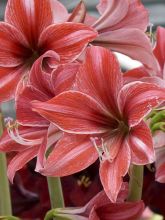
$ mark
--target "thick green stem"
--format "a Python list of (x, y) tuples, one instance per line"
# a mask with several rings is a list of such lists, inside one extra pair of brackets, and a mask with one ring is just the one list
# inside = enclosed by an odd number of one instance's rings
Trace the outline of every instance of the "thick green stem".
[(140, 166), (134, 165), (131, 167), (130, 176), (129, 187), (129, 191), (127, 200), (130, 201), (137, 201), (141, 200), (142, 195), (143, 183), (143, 178), (144, 166)]
[(50, 198), (51, 203), (51, 207), (52, 209), (56, 208), (60, 208), (64, 207), (64, 203), (63, 194), (62, 190), (61, 181), (59, 177), (47, 177), (48, 186)]
[[(12, 215), (11, 201), (10, 194), (9, 184), (7, 176), (7, 170), (6, 155), (4, 153), (0, 153), (0, 215)], [(2, 114), (0, 111), (0, 136), (2, 135), (3, 131), (3, 121)]]

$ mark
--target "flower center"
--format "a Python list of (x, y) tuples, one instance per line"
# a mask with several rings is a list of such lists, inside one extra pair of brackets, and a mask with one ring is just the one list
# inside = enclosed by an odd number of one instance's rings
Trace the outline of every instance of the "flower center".
[[(106, 140), (111, 139), (112, 139), (112, 145), (113, 143), (114, 145), (114, 141), (113, 141), (115, 138), (117, 142), (117, 138), (118, 136), (120, 142), (121, 137), (126, 137), (129, 132), (129, 128), (127, 124), (123, 121), (121, 121), (115, 120), (112, 126), (112, 123), (111, 126), (110, 131), (105, 134), (104, 133), (105, 138), (101, 137), (90, 137), (91, 142), (92, 142), (98, 153), (100, 162), (107, 160), (110, 162), (112, 162), (113, 158), (112, 160), (110, 149), (114, 146), (107, 146), (107, 142)], [(108, 141), (110, 144), (111, 141)]]
[(26, 61), (28, 66), (31, 67), (35, 61), (39, 58), (39, 55), (37, 51), (33, 51), (32, 50), (31, 55), (27, 60), (28, 61)]
[(126, 135), (127, 134), (129, 133), (129, 128), (127, 124), (123, 121), (119, 121), (118, 124), (118, 128), (119, 132), (121, 132)]

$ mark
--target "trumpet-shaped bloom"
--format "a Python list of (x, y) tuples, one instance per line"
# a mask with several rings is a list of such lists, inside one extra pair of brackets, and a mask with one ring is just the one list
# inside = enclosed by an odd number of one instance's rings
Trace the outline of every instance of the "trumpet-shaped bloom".
[[(161, 27), (157, 27), (157, 38), (156, 45), (153, 52), (159, 64), (159, 69), (156, 73), (155, 76), (150, 75), (150, 74), (145, 67), (142, 67), (134, 69), (125, 73), (124, 75), (125, 83), (127, 83), (131, 81), (139, 80), (154, 83), (162, 87), (165, 87), (165, 49), (164, 51), (165, 45), (165, 41), (164, 36), (165, 32), (165, 28)], [(154, 145), (156, 153), (156, 180), (160, 182), (165, 182), (165, 139), (164, 134), (162, 131), (158, 131), (153, 135)], [(165, 102), (161, 104), (161, 105), (162, 110), (164, 107)]]
[(155, 160), (151, 133), (143, 119), (153, 108), (161, 103), (165, 98), (165, 90), (153, 84), (138, 82), (123, 85), (123, 79), (118, 62), (113, 54), (104, 48), (98, 47), (92, 47), (87, 50), (84, 64), (80, 67), (76, 83), (77, 91), (70, 91), (64, 92), (52, 99), (46, 102), (32, 102), (33, 109), (50, 121), (66, 133), (60, 140), (49, 156), (45, 164), (44, 168), (39, 171), (43, 174), (50, 176), (65, 176), (79, 171), (87, 167), (100, 157), (100, 176), (104, 189), (111, 201), (115, 202), (121, 187), (122, 181), (122, 177), (125, 176), (131, 163), (139, 165), (151, 163)]
[(158, 71), (158, 66), (156, 60), (152, 52), (152, 48), (148, 38), (144, 32), (145, 32), (149, 23), (149, 17), (147, 9), (143, 5), (140, 0), (126, 0), (122, 1), (118, 0), (100, 0), (97, 6), (98, 11), (100, 15), (98, 19), (88, 15), (86, 11), (85, 7), (82, 2), (80, 3), (69, 18), (69, 21), (78, 22), (83, 22), (88, 25), (94, 28), (98, 32), (98, 36), (93, 40), (92, 44), (101, 46), (106, 47), (110, 49), (127, 55), (136, 60), (138, 60), (147, 67), (151, 71)]
[(123, 1), (117, 0), (107, 1), (109, 0), (101, 0), (97, 7), (98, 10), (101, 15), (97, 21), (91, 25), (98, 31), (98, 37), (94, 40), (93, 44), (107, 47), (115, 51), (125, 54), (130, 57), (141, 62), (150, 69), (157, 70), (157, 64), (152, 53), (152, 49), (149, 40), (144, 32), (149, 24), (148, 19), (148, 12), (143, 5), (140, 0), (136, 0), (124, 1), (123, 5)]
[(59, 217), (78, 220), (126, 220), (124, 219), (131, 220), (138, 220), (141, 216), (144, 209), (144, 205), (143, 201), (133, 202), (124, 202), (124, 198), (125, 199), (127, 195), (127, 191), (128, 190), (123, 187), (122, 188), (117, 199), (117, 203), (111, 203), (103, 190), (99, 193), (92, 199), (83, 207), (79, 208), (70, 208), (64, 209), (66, 208), (56, 209), (54, 211), (54, 216), (58, 218)]
[[(54, 62), (67, 63), (77, 58), (87, 44), (96, 37), (96, 33), (92, 28), (82, 24), (68, 22), (64, 23), (60, 23), (68, 16), (65, 8), (57, 0), (9, 0), (6, 7), (5, 16), (5, 21), (0, 23), (0, 94), (0, 101), (5, 101), (14, 97), (15, 92), (17, 85), (21, 79), (30, 69), (35, 60), (49, 50), (53, 50), (55, 55), (53, 63), (47, 62), (52, 66)], [(56, 60), (58, 54), (60, 60)]]
[(8, 175), (12, 183), (16, 171), (22, 168), (28, 161), (37, 156), (37, 163), (36, 170), (40, 169), (43, 165), (45, 157), (45, 153), (46, 149), (50, 147), (60, 139), (62, 133), (59, 129), (37, 113), (32, 111), (31, 106), (31, 102), (34, 100), (42, 101), (46, 101), (52, 98), (57, 95), (61, 92), (65, 91), (71, 88), (80, 65), (76, 63), (64, 65), (59, 65), (56, 69), (51, 72), (44, 70), (42, 64), (44, 59), (46, 59), (51, 56), (52, 53), (48, 52), (40, 57), (34, 64), (31, 70), (28, 81), (26, 85), (22, 84), (21, 86), (19, 83), (19, 88), (16, 95), (16, 106), (17, 122), (14, 124), (9, 122), (8, 120), (7, 129), (4, 133), (0, 141), (0, 151), (7, 152), (13, 151), (17, 152), (16, 156), (10, 161), (8, 168)]

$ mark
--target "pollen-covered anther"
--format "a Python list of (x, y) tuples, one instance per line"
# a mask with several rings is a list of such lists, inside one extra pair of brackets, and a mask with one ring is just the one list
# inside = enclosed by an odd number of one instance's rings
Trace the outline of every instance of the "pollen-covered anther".
[(10, 117), (8, 117), (4, 119), (5, 125), (7, 128), (9, 130), (17, 127), (18, 125), (16, 121), (14, 121), (14, 119)]

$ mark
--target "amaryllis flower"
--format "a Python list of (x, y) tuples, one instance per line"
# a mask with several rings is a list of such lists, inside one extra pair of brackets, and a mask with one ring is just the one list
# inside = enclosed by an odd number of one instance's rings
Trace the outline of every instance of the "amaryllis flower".
[(138, 60), (145, 65), (148, 69), (156, 71), (158, 68), (157, 64), (152, 52), (152, 48), (148, 38), (144, 32), (145, 32), (149, 23), (149, 17), (147, 9), (143, 5), (140, 0), (126, 0), (122, 1), (118, 0), (100, 0), (97, 6), (98, 11), (100, 15), (98, 19), (91, 16), (89, 16), (82, 2), (80, 3), (69, 18), (69, 21), (78, 22), (83, 22), (88, 25), (94, 28), (98, 32), (98, 36), (93, 40), (92, 44), (101, 46), (109, 48), (112, 50), (125, 54), (136, 60)]
[[(132, 81), (138, 80), (147, 82), (151, 82), (156, 84), (162, 87), (165, 87), (165, 49), (164, 51), (165, 45), (165, 41), (164, 36), (165, 32), (165, 28), (161, 27), (158, 27), (157, 30), (156, 45), (154, 49), (154, 54), (159, 64), (159, 68), (157, 72), (155, 72), (155, 76), (150, 75), (150, 71), (149, 73), (145, 67), (143, 67), (137, 68), (127, 72), (124, 75), (125, 83)], [(153, 134), (154, 148), (155, 146), (156, 156), (156, 163), (155, 161), (156, 167), (156, 180), (160, 182), (165, 182), (165, 141), (164, 132), (162, 131), (158, 131)], [(162, 111), (165, 107), (165, 103), (164, 101), (161, 105), (161, 106)]]
[(133, 0), (129, 1), (125, 0), (123, 5), (123, 1), (117, 0), (107, 1), (109, 0), (101, 0), (97, 7), (98, 10), (101, 15), (99, 19), (91, 26), (98, 31), (98, 37), (94, 41), (95, 45), (105, 46), (113, 50), (118, 52), (123, 53), (132, 58), (138, 60), (151, 69), (157, 70), (157, 66), (156, 62), (152, 53), (152, 49), (148, 39), (144, 32), (149, 24), (148, 19), (149, 18), (147, 9), (142, 5), (141, 1), (137, 0)]
[(61, 217), (69, 219), (82, 220), (134, 220), (138, 220), (142, 214), (142, 213), (144, 209), (144, 205), (143, 201), (131, 202), (124, 202), (124, 198), (125, 199), (127, 195), (127, 191), (128, 190), (123, 187), (121, 190), (117, 199), (117, 203), (111, 203), (103, 190), (99, 193), (92, 199), (83, 207), (79, 208), (60, 208), (54, 209), (53, 213), (54, 217)]
[[(57, 53), (59, 57), (58, 62), (62, 63), (69, 62), (77, 58), (89, 41), (93, 40), (96, 36), (96, 32), (92, 28), (82, 24), (68, 22), (64, 23), (60, 23), (67, 17), (67, 13), (64, 7), (56, 0), (27, 0), (29, 1), (21, 0), (8, 0), (5, 13), (5, 21), (0, 23), (0, 94), (0, 101), (5, 101), (14, 97), (16, 87), (21, 78), (27, 73), (36, 59), (50, 49), (54, 52), (54, 62), (57, 62)], [(53, 64), (49, 60), (49, 64)]]
[(43, 60), (48, 57), (52, 54), (49, 52), (40, 57), (34, 64), (31, 70), (28, 81), (26, 85), (22, 84), (19, 85), (19, 90), (16, 95), (16, 109), (17, 121), (11, 124), (10, 119), (7, 123), (7, 129), (0, 140), (0, 151), (5, 152), (9, 152), (13, 151), (17, 152), (16, 156), (10, 161), (8, 168), (8, 174), (9, 178), (12, 182), (16, 171), (21, 168), (30, 160), (37, 156), (37, 165), (36, 170), (41, 168), (44, 162), (44, 159), (46, 148), (48, 148), (58, 141), (62, 134), (62, 133), (57, 127), (41, 116), (37, 113), (32, 111), (31, 107), (31, 103), (33, 100), (46, 101), (52, 98), (62, 92), (67, 90), (71, 88), (72, 84), (74, 83), (75, 77), (79, 67), (78, 63), (64, 64), (59, 65), (57, 68), (50, 73), (45, 71), (42, 66)]
[(106, 49), (99, 47), (92, 47), (87, 50), (84, 64), (81, 66), (77, 75), (77, 91), (67, 91), (46, 102), (33, 102), (33, 109), (50, 121), (66, 133), (60, 140), (48, 158), (43, 169), (39, 171), (43, 174), (50, 176), (65, 176), (79, 171), (87, 167), (100, 157), (100, 176), (104, 189), (111, 201), (115, 202), (122, 183), (122, 177), (125, 176), (131, 163), (139, 165), (151, 163), (155, 160), (151, 133), (143, 119), (151, 110), (165, 99), (165, 93), (164, 89), (160, 88), (153, 84), (138, 82), (123, 85), (123, 79), (118, 62), (113, 54)]

